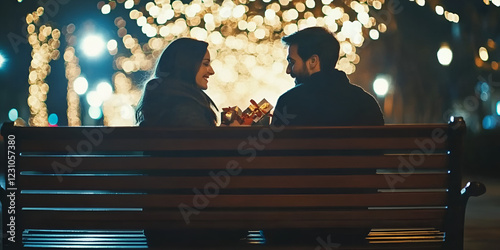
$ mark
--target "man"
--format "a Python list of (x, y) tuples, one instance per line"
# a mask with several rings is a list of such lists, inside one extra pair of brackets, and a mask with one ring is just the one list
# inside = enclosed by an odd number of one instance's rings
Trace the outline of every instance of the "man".
[(344, 126), (367, 125), (384, 125), (384, 119), (379, 106), (375, 98), (360, 87), (350, 83), (345, 73), (335, 69), (339, 56), (340, 45), (332, 33), (322, 27), (311, 27), (282, 38), (283, 43), (288, 46), (288, 64), (286, 72), (295, 78), (296, 86), (279, 97), (275, 110), (295, 118), (284, 120), (275, 115), (271, 123), (276, 126), (284, 125), (291, 126)]

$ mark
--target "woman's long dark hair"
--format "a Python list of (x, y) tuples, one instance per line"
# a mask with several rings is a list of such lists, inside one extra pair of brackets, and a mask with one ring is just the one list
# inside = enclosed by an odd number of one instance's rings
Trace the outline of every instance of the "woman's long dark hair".
[[(165, 49), (157, 62), (154, 72), (153, 78), (145, 84), (142, 97), (137, 106), (136, 111), (136, 119), (138, 123), (144, 120), (149, 114), (153, 115), (159, 107), (155, 106), (150, 99), (157, 99), (155, 98), (148, 98), (148, 96), (156, 96), (166, 88), (166, 83), (173, 80), (184, 84), (189, 89), (193, 89), (198, 90), (196, 83), (196, 75), (200, 67), (207, 50), (208, 45), (206, 42), (188, 38), (178, 38), (169, 44)], [(217, 109), (213, 102), (203, 91), (199, 90), (200, 94), (200, 99), (205, 99), (208, 107), (212, 114), (215, 123), (217, 118), (210, 105), (212, 105)]]

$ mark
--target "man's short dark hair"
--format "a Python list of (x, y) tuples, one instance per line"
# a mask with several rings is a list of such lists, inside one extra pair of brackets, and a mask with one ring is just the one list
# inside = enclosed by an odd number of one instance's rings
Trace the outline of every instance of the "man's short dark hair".
[(309, 27), (282, 38), (282, 42), (286, 45), (290, 46), (293, 45), (297, 45), (298, 51), (298, 55), (305, 61), (315, 54), (319, 57), (321, 65), (321, 70), (326, 69), (324, 70), (335, 68), (337, 62), (339, 57), (340, 44), (333, 34), (325, 28), (319, 27)]

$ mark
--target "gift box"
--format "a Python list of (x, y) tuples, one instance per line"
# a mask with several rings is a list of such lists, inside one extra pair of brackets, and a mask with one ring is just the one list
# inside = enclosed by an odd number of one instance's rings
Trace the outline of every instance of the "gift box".
[(236, 106), (232, 107), (222, 108), (221, 119), (221, 123), (224, 125), (232, 125), (234, 122), (236, 126), (242, 123), (243, 123), (242, 115), (242, 111), (239, 107)]
[(249, 107), (243, 111), (236, 106), (233, 107), (223, 108), (223, 111), (221, 115), (221, 124), (229, 126), (239, 126), (264, 125), (268, 125), (271, 116), (270, 112), (273, 107), (265, 98), (258, 103), (251, 99), (250, 102), (251, 103)]

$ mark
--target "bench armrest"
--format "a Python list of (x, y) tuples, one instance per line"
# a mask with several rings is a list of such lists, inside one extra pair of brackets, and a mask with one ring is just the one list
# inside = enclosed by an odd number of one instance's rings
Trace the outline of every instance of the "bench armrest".
[(484, 184), (480, 182), (472, 181), (473, 182), (468, 182), (465, 186), (461, 191), (461, 194), (464, 199), (467, 199), (472, 196), (476, 197), (481, 195), (485, 193), (486, 192), (486, 188)]
[(457, 208), (450, 210), (450, 213), (447, 218), (447, 222), (448, 228), (446, 237), (450, 240), (446, 240), (446, 245), (445, 249), (456, 249), (463, 250), (464, 229), (465, 215), (467, 203), (471, 196), (477, 197), (485, 193), (486, 189), (485, 185), (481, 182), (471, 181), (466, 184), (462, 189), (458, 200), (452, 201), (452, 205)]

